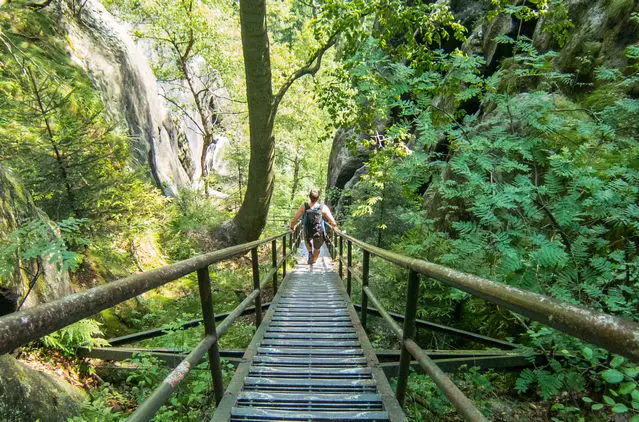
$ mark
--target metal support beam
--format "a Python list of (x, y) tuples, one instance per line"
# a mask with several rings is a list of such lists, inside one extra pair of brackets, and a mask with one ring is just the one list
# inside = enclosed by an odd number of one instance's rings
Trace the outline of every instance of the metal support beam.
[[(283, 280), (286, 275), (287, 269), (287, 237), (286, 235), (281, 239), (283, 240), (282, 253), (283, 264), (282, 269), (282, 278)], [(275, 288), (274, 290), (274, 294), (278, 293), (276, 288)], [(292, 241), (291, 244), (292, 246)], [(292, 252), (292, 247), (291, 250)]]
[[(199, 290), (201, 302), (205, 332), (205, 336), (211, 336), (216, 334), (216, 330), (209, 272), (209, 266), (197, 270)], [(218, 343), (216, 340), (211, 346), (208, 352), (209, 362), (209, 367), (211, 374), (213, 384), (215, 400), (216, 404), (220, 402), (224, 393), (224, 386), (222, 376)]]
[(411, 357), (405, 345), (405, 341), (413, 338), (415, 331), (415, 323), (417, 308), (417, 301), (419, 294), (419, 275), (414, 271), (410, 271), (409, 276), (407, 293), (405, 317), (403, 329), (402, 346), (401, 351), (399, 372), (397, 380), (397, 384), (396, 397), (403, 408), (404, 403), (409, 372), (409, 368)]
[(341, 279), (343, 279), (343, 239), (340, 235), (339, 238), (339, 270), (338, 268), (340, 280)]
[[(272, 239), (272, 255), (272, 268), (275, 270), (273, 274), (273, 290), (275, 294), (277, 291), (277, 278), (278, 270), (277, 272), (278, 267), (277, 258), (277, 242), (275, 238), (273, 241)], [(285, 268), (286, 265), (286, 258), (284, 257), (283, 263), (282, 263)]]
[(346, 289), (348, 297), (351, 297), (352, 277), (351, 273), (352, 267), (352, 244), (350, 240), (348, 240), (347, 243), (347, 284)]
[(368, 297), (364, 288), (368, 286), (369, 278), (369, 252), (363, 249), (363, 257), (362, 280), (362, 300), (361, 319), (360, 317), (362, 327), (366, 330), (367, 320)]
[(255, 248), (251, 249), (251, 255), (253, 278), (253, 286), (255, 290), (258, 290), (258, 293), (255, 298), (255, 305), (256, 313), (255, 311), (256, 325), (258, 328), (261, 323), (262, 319), (261, 306), (261, 300), (260, 277), (259, 270), (258, 251), (256, 246)]

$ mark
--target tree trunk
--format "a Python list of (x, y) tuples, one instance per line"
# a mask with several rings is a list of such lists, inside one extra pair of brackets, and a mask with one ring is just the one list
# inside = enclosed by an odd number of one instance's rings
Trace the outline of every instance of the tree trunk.
[(247, 187), (243, 202), (234, 220), (235, 230), (235, 242), (245, 242), (257, 239), (266, 225), (266, 220), (274, 186), (274, 140), (272, 135), (274, 112), (274, 98), (272, 90), (269, 44), (266, 22), (266, 9), (265, 0), (240, 0), (241, 33), (246, 77), (250, 132), (250, 157)]
[(294, 202), (297, 191), (297, 190), (299, 183), (299, 179), (300, 161), (299, 152), (296, 152), (296, 155), (294, 161), (294, 168), (293, 181), (291, 193), (290, 204), (291, 202), (291, 208), (295, 206)]

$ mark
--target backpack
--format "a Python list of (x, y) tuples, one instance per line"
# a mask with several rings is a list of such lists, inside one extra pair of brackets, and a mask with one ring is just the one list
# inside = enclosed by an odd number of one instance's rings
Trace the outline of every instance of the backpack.
[(315, 207), (311, 208), (309, 204), (305, 202), (304, 225), (305, 232), (307, 240), (316, 237), (322, 237), (324, 234), (324, 230), (322, 208), (321, 204), (316, 205)]

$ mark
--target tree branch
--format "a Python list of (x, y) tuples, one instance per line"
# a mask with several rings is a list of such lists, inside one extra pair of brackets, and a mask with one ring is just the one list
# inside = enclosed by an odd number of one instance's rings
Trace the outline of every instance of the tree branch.
[(335, 32), (329, 39), (326, 44), (321, 47), (307, 60), (306, 64), (291, 75), (280, 88), (273, 99), (273, 107), (271, 113), (273, 119), (277, 112), (279, 104), (288, 90), (296, 80), (306, 75), (315, 75), (320, 68), (323, 55), (329, 49), (336, 43), (339, 32)]

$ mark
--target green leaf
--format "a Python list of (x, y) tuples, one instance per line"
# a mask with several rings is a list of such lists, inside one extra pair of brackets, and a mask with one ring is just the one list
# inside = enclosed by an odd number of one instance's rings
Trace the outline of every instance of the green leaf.
[(588, 347), (584, 347), (584, 349), (582, 350), (582, 354), (586, 360), (591, 360), (593, 356), (593, 351), (592, 349)]
[(612, 411), (615, 413), (624, 413), (628, 411), (629, 410), (627, 406), (623, 404), (619, 403), (614, 406), (613, 405)]
[(591, 403), (594, 401), (591, 398), (587, 397), (582, 397), (582, 400), (586, 403)]
[(616, 384), (622, 382), (624, 378), (624, 374), (619, 371), (614, 369), (609, 369), (607, 370), (602, 372), (601, 374), (605, 381), (611, 384)]
[(615, 355), (612, 360), (611, 359), (610, 365), (612, 368), (616, 368), (622, 364), (625, 360), (626, 359), (618, 355)]
[(615, 400), (610, 397), (606, 395), (603, 395), (603, 399), (606, 404), (611, 405), (611, 406), (616, 404)]
[(636, 414), (632, 416), (629, 420), (629, 422), (639, 422), (639, 414)]
[(636, 388), (637, 384), (634, 382), (624, 382), (626, 383), (622, 383), (618, 390), (619, 394), (630, 394)]
[(602, 409), (604, 406), (603, 404), (597, 403), (595, 404), (593, 404), (591, 408), (594, 411)]
[(634, 379), (635, 378), (639, 375), (639, 366), (632, 366), (634, 367), (629, 367), (623, 368), (623, 371), (625, 374), (627, 376)]

